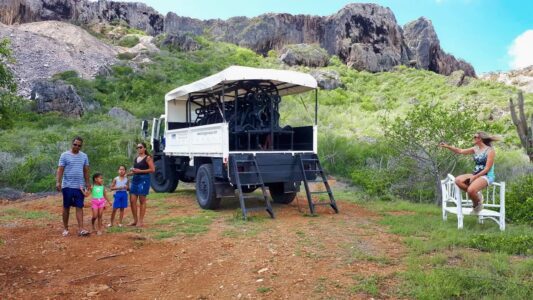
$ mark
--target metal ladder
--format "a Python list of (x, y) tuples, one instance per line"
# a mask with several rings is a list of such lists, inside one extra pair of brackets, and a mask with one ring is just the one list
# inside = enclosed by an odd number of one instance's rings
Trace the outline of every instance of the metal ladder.
[[(232, 159), (232, 165), (235, 177), (235, 182), (239, 191), (239, 197), (240, 205), (242, 212), (244, 220), (247, 220), (247, 215), (248, 211), (265, 210), (269, 214), (271, 218), (275, 218), (274, 212), (263, 181), (255, 156), (254, 155), (253, 159), (240, 160), (234, 157)], [(251, 185), (260, 186), (262, 191), (263, 199), (265, 202), (265, 206), (249, 207), (248, 209), (246, 206), (245, 199), (258, 199), (254, 196), (245, 196), (241, 186)], [(239, 166), (248, 166), (249, 168), (243, 168), (243, 170), (250, 169), (250, 167), (254, 170), (252, 171), (245, 171), (239, 172)], [(245, 177), (253, 177), (253, 180), (249, 178), (243, 181), (241, 175), (245, 175)]]
[[(300, 168), (302, 175), (305, 190), (311, 214), (314, 215), (315, 213), (315, 206), (320, 205), (330, 205), (333, 210), (337, 213), (339, 212), (338, 208), (329, 184), (320, 163), (317, 155), (313, 153), (312, 158), (302, 158), (301, 154), (298, 157)], [(312, 192), (309, 187), (309, 183), (323, 183), (327, 191), (316, 191)], [(320, 201), (314, 202), (312, 198), (312, 194), (328, 194), (329, 200), (328, 202)], [(308, 165), (310, 169), (305, 169), (305, 165)], [(312, 176), (313, 173), (316, 176)], [(313, 178), (310, 181), (311, 176)], [(320, 179), (316, 178), (320, 177)]]

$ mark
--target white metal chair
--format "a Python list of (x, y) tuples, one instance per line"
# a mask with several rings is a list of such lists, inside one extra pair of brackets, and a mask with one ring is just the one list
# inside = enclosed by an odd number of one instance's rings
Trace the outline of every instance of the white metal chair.
[(458, 229), (463, 229), (463, 219), (465, 215), (474, 215), (478, 217), (478, 222), (482, 224), (485, 219), (489, 219), (495, 221), (499, 226), (500, 230), (505, 230), (505, 182), (495, 182), (488, 186), (483, 193), (484, 195), (483, 210), (478, 214), (472, 214), (472, 201), (468, 199), (468, 195), (461, 190), (459, 188), (455, 183), (455, 177), (449, 173), (444, 180), (441, 180), (442, 198), (442, 210), (443, 220), (447, 220), (447, 213), (457, 214), (458, 224)]

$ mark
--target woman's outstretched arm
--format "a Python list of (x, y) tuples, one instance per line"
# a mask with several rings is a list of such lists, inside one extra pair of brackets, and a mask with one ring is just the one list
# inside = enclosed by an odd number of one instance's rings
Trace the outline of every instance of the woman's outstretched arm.
[(443, 142), (439, 143), (439, 145), (440, 147), (448, 149), (453, 152), (459, 154), (474, 154), (475, 152), (473, 147), (465, 149), (458, 148), (447, 144)]

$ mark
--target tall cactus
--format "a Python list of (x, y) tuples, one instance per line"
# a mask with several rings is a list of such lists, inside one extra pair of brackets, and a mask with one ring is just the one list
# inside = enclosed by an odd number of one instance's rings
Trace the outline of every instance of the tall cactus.
[[(526, 150), (527, 155), (529, 156), (530, 162), (533, 162), (533, 114), (529, 116), (530, 118), (530, 122), (529, 127), (527, 123), (527, 118), (524, 109), (524, 99), (522, 91), (518, 92), (517, 107), (513, 102), (512, 97), (510, 100), (510, 111), (513, 122), (517, 130), (518, 135), (520, 139), (522, 147)], [(518, 115), (515, 109), (516, 108), (518, 109)]]

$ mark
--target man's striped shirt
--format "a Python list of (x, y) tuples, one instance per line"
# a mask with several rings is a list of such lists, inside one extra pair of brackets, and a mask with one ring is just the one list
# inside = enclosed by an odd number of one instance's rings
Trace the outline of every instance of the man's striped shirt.
[(85, 183), (83, 171), (84, 166), (89, 165), (88, 156), (81, 151), (75, 154), (70, 151), (65, 151), (67, 152), (62, 153), (59, 160), (59, 166), (64, 167), (64, 171), (62, 181), (62, 188), (73, 188), (78, 189), (85, 186)]

